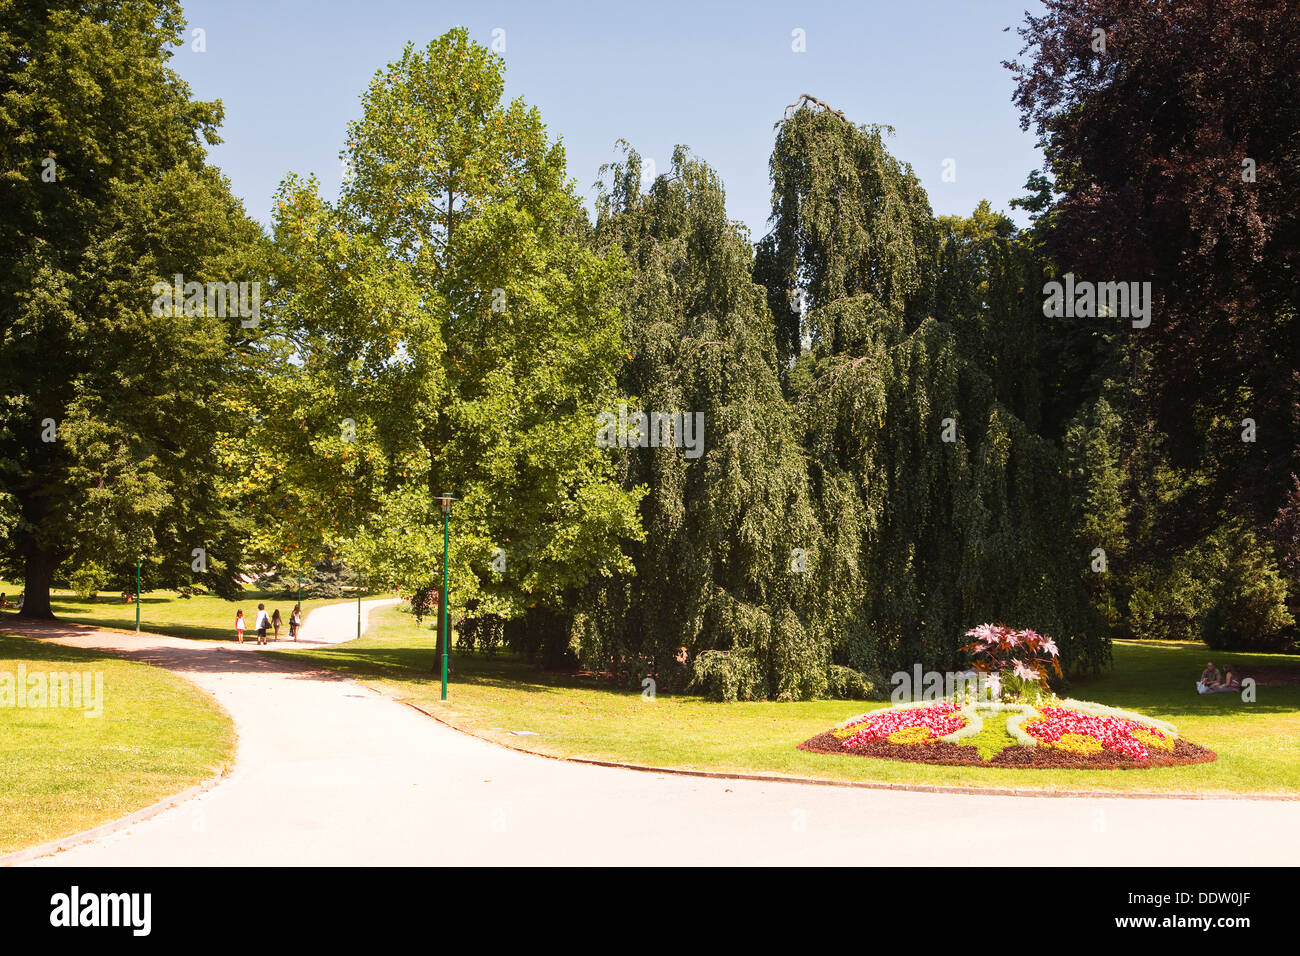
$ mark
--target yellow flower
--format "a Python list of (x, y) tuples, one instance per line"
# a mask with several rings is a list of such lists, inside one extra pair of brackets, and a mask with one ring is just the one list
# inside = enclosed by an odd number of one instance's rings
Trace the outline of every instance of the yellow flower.
[(1091, 736), (1082, 734), (1067, 733), (1062, 735), (1055, 744), (1056, 748), (1071, 753), (1086, 755), (1099, 752), (1104, 748), (1101, 741)]
[(887, 739), (891, 743), (905, 745), (912, 745), (927, 744), (932, 742), (931, 732), (929, 728), (917, 725), (900, 729), (889, 735)]
[(1152, 731), (1136, 728), (1132, 732), (1133, 736), (1149, 748), (1154, 748), (1166, 751), (1172, 751), (1174, 747), (1173, 741)]

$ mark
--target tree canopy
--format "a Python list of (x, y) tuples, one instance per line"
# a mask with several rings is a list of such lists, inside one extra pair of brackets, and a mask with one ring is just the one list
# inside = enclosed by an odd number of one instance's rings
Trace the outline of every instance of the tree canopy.
[[(206, 165), (205, 144), (216, 143), (221, 105), (190, 100), (189, 89), (166, 64), (184, 26), (177, 4), (128, 2), (108, 6), (86, 3), (0, 4), (0, 303), (0, 503), (5, 511), (5, 558), (21, 565), (25, 582), (24, 616), (49, 616), (49, 586), (63, 561), (131, 562), (143, 554), (150, 579), (159, 585), (186, 586), (196, 582), (229, 592), (243, 562), (243, 525), (217, 492), (223, 470), (216, 448), (236, 416), (238, 354), (258, 330), (244, 311), (206, 293), (209, 283), (252, 284), (260, 274), (261, 236), (216, 170)], [(160, 300), (155, 284), (202, 283), (204, 291), (183, 301)]]
[(612, 298), (621, 276), (619, 262), (594, 255), (584, 244), (588, 225), (566, 173), (563, 147), (549, 140), (538, 113), (520, 100), (503, 103), (504, 63), (457, 28), (377, 72), (348, 131), (345, 183), (337, 203), (320, 197), (315, 181), (289, 176), (281, 186), (276, 209), (277, 280), (273, 327), (287, 345), (292, 374), (279, 380), (268, 366), (269, 408), (257, 438), (279, 464), (269, 487), (286, 544), (335, 548), (372, 583), (414, 591), (440, 576), (443, 549), (438, 495), (454, 494), (455, 534), (450, 570), (455, 603), (508, 617), (558, 601), (567, 590), (629, 568), (622, 542), (636, 538), (635, 494), (618, 487), (612, 455), (596, 444), (593, 422), (598, 411), (614, 405), (620, 326)]

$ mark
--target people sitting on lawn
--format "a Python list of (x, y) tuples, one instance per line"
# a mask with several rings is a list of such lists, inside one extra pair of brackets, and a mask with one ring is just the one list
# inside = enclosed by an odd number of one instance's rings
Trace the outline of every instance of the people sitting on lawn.
[(7, 599), (7, 592), (0, 592), (0, 608), (8, 608), (10, 605)]
[(1197, 691), (1202, 694), (1210, 693), (1237, 692), (1241, 690), (1241, 680), (1239, 670), (1232, 664), (1226, 664), (1221, 677), (1217, 669), (1210, 661), (1197, 684)]

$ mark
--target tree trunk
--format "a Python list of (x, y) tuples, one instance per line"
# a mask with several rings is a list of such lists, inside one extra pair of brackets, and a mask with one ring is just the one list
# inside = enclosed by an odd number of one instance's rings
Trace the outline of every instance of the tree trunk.
[(25, 618), (54, 619), (50, 603), (50, 590), (54, 573), (58, 563), (58, 557), (53, 552), (32, 544), (25, 549), (24, 597), (19, 616)]

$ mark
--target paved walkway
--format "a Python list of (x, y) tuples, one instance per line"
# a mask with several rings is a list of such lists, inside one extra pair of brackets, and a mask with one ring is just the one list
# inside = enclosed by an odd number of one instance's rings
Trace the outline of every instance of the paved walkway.
[[(831, 788), (793, 784), (705, 779), (572, 764), (514, 752), (452, 730), (397, 702), (347, 680), (308, 671), (252, 647), (56, 627), (50, 640), (121, 651), (179, 673), (212, 693), (233, 716), (240, 734), (234, 774), (213, 789), (148, 820), (39, 861), (35, 865), (700, 864), (950, 864), (958, 858), (997, 866), (1035, 846), (1036, 860), (1066, 864), (1204, 864), (1207, 834), (1235, 832), (1233, 864), (1293, 864), (1300, 854), (1300, 803), (1220, 800), (1048, 799)], [(340, 642), (356, 636), (355, 604), (319, 607), (307, 621), (304, 644)]]

